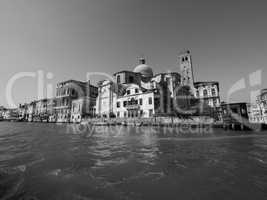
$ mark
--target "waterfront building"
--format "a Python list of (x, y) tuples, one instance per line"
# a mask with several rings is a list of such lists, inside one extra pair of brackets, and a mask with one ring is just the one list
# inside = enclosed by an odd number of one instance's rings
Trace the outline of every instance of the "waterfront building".
[(48, 121), (47, 106), (48, 99), (40, 99), (35, 102), (36, 106), (35, 105), (34, 116), (33, 121), (43, 122), (47, 122)]
[(4, 119), (5, 113), (7, 110), (4, 106), (0, 106), (0, 121)]
[(131, 118), (138, 117), (152, 117), (155, 113), (156, 105), (155, 105), (158, 100), (158, 98), (156, 98), (155, 93), (153, 90), (146, 90), (142, 88), (136, 84), (128, 84), (126, 88), (126, 92), (123, 94), (118, 96), (117, 98), (116, 105), (115, 109), (116, 117), (120, 118), (127, 117)]
[[(192, 63), (192, 57), (189, 51), (184, 51), (178, 55), (179, 67), (182, 75), (177, 72), (170, 72), (154, 74), (152, 67), (147, 64), (144, 58), (139, 58), (139, 63), (132, 71), (124, 70), (117, 72), (113, 74), (112, 80), (104, 80), (99, 82), (98, 87), (91, 85), (90, 81), (85, 82), (74, 80), (69, 80), (58, 83), (56, 87), (56, 97), (51, 99), (43, 99), (32, 102), (21, 109), (20, 114), (29, 121), (64, 122), (81, 122), (83, 118), (97, 117), (138, 118), (148, 118), (162, 116), (178, 116), (191, 115), (195, 114), (199, 116), (198, 109), (191, 109), (191, 107), (202, 103), (213, 109), (213, 112), (219, 113), (220, 109), (219, 83), (215, 81), (203, 82), (194, 82), (193, 68)], [(188, 110), (190, 112), (183, 112)]]
[(194, 94), (195, 98), (199, 100), (199, 105), (201, 109), (202, 106), (204, 110), (208, 105), (209, 109), (210, 115), (218, 121), (222, 121), (221, 106), (219, 90), (219, 82), (215, 81), (205, 81), (203, 82), (195, 82), (194, 85), (195, 89), (194, 90)]
[(35, 114), (36, 105), (36, 101), (33, 101), (29, 103), (27, 107), (27, 117), (26, 117), (30, 123), (31, 122), (32, 122), (34, 118)]
[[(161, 73), (154, 75), (153, 71), (151, 66), (147, 65), (144, 58), (139, 58), (139, 64), (131, 71), (123, 70), (113, 74), (113, 80), (104, 80), (99, 83), (98, 92), (99, 93), (96, 104), (96, 114), (100, 117), (134, 118), (140, 118), (144, 117), (146, 118), (156, 116), (168, 116), (177, 114), (177, 108), (189, 106), (179, 105), (182, 101), (182, 104), (191, 105), (192, 99), (196, 99), (204, 102), (213, 109), (215, 113), (219, 116), (220, 110), (220, 106), (219, 83), (214, 81), (206, 82), (194, 82), (193, 68), (192, 63), (192, 57), (189, 50), (179, 53), (178, 60), (181, 73), (173, 72)], [(179, 101), (181, 93), (187, 97)], [(187, 88), (185, 87), (189, 87), (189, 92), (183, 92)]]
[(257, 103), (253, 104), (249, 104), (247, 105), (248, 109), (249, 122), (250, 121), (252, 123), (263, 123), (264, 121), (263, 122), (262, 112), (259, 104)]
[(49, 98), (48, 100), (47, 98), (46, 113), (48, 118), (48, 122), (56, 122), (56, 116), (54, 108), (56, 104), (55, 103), (55, 98)]
[(190, 51), (185, 51), (180, 53), (179, 58), (180, 67), (181, 73), (181, 84), (184, 86), (189, 86), (193, 95), (199, 102), (199, 106), (206, 107), (211, 107), (208, 109), (211, 113), (209, 114), (217, 120), (220, 121), (222, 120), (221, 112), (219, 88), (219, 82), (215, 81), (206, 81), (196, 82), (194, 81), (194, 77), (192, 61), (192, 57)]
[[(89, 106), (88, 110), (92, 110), (95, 105), (96, 98), (98, 94), (97, 89), (98, 88), (92, 85), (91, 85), (89, 81), (88, 82), (84, 82), (75, 80), (70, 80), (62, 82), (61, 82), (57, 84), (56, 91), (55, 106), (54, 108), (56, 116), (56, 121), (59, 122), (70, 122), (73, 115), (73, 117), (75, 117), (74, 112), (72, 116), (71, 115), (72, 102), (75, 100), (82, 98), (87, 98), (87, 100), (86, 101), (82, 101), (85, 105)], [(89, 104), (87, 101), (88, 99), (90, 102)]]
[(93, 101), (91, 100), (87, 97), (81, 97), (83, 98), (79, 98), (72, 101), (71, 113), (71, 117), (70, 122), (81, 122), (82, 119), (95, 117), (95, 98)]
[(263, 89), (259, 92), (261, 93), (256, 97), (256, 102), (252, 104), (250, 104), (249, 109), (249, 118), (251, 123), (262, 123), (267, 124), (267, 89)]
[(3, 119), (8, 120), (19, 120), (19, 112), (17, 108), (11, 108), (13, 109), (8, 109), (4, 112), (3, 117)]
[[(98, 96), (96, 102), (96, 115), (99, 117), (114, 117), (115, 115), (115, 111), (114, 110), (116, 106), (116, 103), (117, 97), (120, 92), (123, 92), (124, 88), (121, 84), (117, 84), (114, 82), (110, 80), (105, 80), (98, 83)], [(118, 82), (120, 82), (120, 79), (118, 79)]]
[(23, 120), (21, 121), (27, 120), (27, 114), (28, 104), (19, 104), (18, 111), (19, 116), (19, 120)]
[(106, 80), (99, 83), (99, 94), (97, 100), (96, 112), (98, 116), (105, 117), (130, 118), (142, 117), (146, 118), (161, 114), (165, 114), (173, 112), (172, 106), (174, 98), (175, 88), (179, 86), (181, 78), (179, 73), (173, 72), (156, 74), (158, 75), (153, 75), (153, 70), (146, 62), (144, 58), (140, 58), (139, 63), (134, 69), (133, 71), (120, 71), (113, 74), (114, 80)]
[(215, 81), (210, 81), (206, 82), (196, 82), (194, 83), (195, 91), (194, 93), (195, 97), (196, 98), (213, 108), (219, 108), (220, 106), (220, 102), (219, 87), (219, 83)]
[(223, 103), (221, 104), (222, 110), (222, 114), (223, 122), (226, 124), (234, 126), (233, 127), (233, 129), (235, 125), (241, 125), (244, 129), (244, 125), (248, 124), (249, 120), (249, 114), (248, 110), (247, 103), (243, 102), (238, 102), (240, 103)]
[(262, 117), (262, 119), (263, 123), (267, 124), (267, 89), (262, 89), (260, 94), (258, 98), (257, 97), (258, 102), (257, 103), (259, 106), (261, 111)]

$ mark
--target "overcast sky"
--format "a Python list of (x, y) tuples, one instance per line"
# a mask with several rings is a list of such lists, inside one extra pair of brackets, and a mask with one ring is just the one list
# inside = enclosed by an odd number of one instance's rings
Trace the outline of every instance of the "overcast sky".
[[(132, 70), (138, 63), (137, 58), (141, 55), (145, 56), (148, 64), (152, 66), (155, 73), (170, 71), (179, 71), (177, 59), (178, 53), (185, 48), (192, 51), (195, 81), (215, 80), (220, 82), (222, 100), (226, 99), (227, 92), (235, 82), (244, 77), (248, 88), (233, 95), (231, 101), (248, 101), (251, 91), (267, 87), (266, 77), (267, 73), (267, 6), (266, 1), (200, 0), (101, 0), (0, 0), (0, 104), (7, 105), (5, 91), (8, 80), (18, 72), (35, 72), (42, 69), (45, 73), (52, 72), (54, 76), (52, 80), (46, 79), (45, 84), (55, 84), (60, 81), (69, 79), (86, 80), (85, 72), (104, 72), (110, 74), (120, 70)], [(12, 92), (17, 103), (27, 102), (37, 97), (37, 80), (33, 78), (24, 78), (17, 81)], [(248, 75), (258, 69), (262, 69), (262, 85), (249, 87)]]

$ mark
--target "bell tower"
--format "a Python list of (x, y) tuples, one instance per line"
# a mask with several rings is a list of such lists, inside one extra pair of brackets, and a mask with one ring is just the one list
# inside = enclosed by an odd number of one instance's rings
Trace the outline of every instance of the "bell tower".
[(193, 74), (192, 59), (191, 54), (189, 50), (187, 50), (180, 53), (178, 58), (179, 60), (180, 69), (181, 73), (181, 84), (184, 86), (190, 86), (191, 89), (194, 90), (194, 78)]

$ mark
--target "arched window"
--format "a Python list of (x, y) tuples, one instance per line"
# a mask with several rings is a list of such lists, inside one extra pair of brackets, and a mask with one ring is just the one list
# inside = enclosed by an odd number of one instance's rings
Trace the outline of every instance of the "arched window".
[(212, 96), (216, 96), (216, 92), (215, 88), (212, 88), (211, 93), (212, 91)]
[(203, 92), (203, 96), (206, 97), (208, 96), (208, 93), (206, 89), (204, 89)]
[(199, 91), (197, 89), (196, 93), (196, 97), (199, 97)]

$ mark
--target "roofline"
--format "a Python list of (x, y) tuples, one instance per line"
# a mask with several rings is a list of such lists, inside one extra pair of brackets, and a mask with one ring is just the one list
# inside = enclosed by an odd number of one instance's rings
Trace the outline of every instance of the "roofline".
[(115, 75), (119, 73), (126, 72), (134, 73), (137, 74), (141, 74), (139, 72), (135, 72), (128, 70), (123, 70), (116, 72), (112, 75)]
[(96, 88), (98, 87), (90, 83), (90, 80), (86, 81), (82, 81), (71, 79), (68, 80), (59, 82), (58, 81), (57, 85), (61, 84), (70, 83), (68, 82), (73, 82), (83, 84), (88, 84), (89, 81), (90, 86), (96, 87)]
[(182, 75), (178, 72), (161, 72), (163, 73), (158, 73), (153, 76), (154, 77), (158, 76), (159, 75), (172, 74), (176, 74), (180, 76)]
[(245, 104), (247, 105), (249, 103), (245, 102), (236, 102), (232, 103), (221, 103), (221, 105), (232, 105)]
[(200, 81), (198, 82), (194, 82), (194, 85), (198, 85), (211, 84), (218, 84), (219, 86), (219, 82), (217, 81)]

